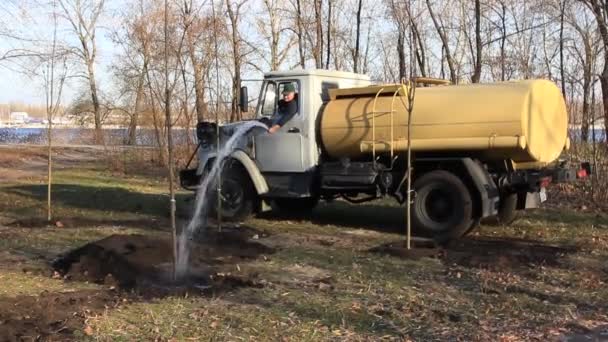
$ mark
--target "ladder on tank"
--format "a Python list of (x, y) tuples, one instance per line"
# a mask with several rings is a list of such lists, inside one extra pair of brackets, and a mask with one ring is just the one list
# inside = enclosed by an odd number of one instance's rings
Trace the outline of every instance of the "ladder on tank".
[[(447, 85), (451, 83), (449, 80), (435, 78), (421, 77), (416, 77), (406, 83), (404, 79), (402, 79), (400, 84), (387, 87), (381, 87), (375, 94), (371, 112), (372, 120), (372, 140), (363, 142), (371, 144), (373, 165), (376, 167), (376, 145), (384, 144), (390, 146), (390, 156), (391, 164), (388, 170), (392, 170), (395, 159), (394, 154), (395, 139), (394, 136), (394, 125), (395, 101), (398, 95), (407, 96), (410, 88), (415, 89), (418, 84), (439, 85)], [(390, 114), (390, 129), (391, 133), (390, 137), (390, 141), (382, 140), (376, 140), (376, 124), (375, 122), (376, 116), (382, 114)], [(376, 106), (379, 96), (387, 90), (386, 92), (390, 91), (394, 88), (393, 95), (392, 93), (391, 107), (390, 111), (376, 111)], [(408, 99), (408, 103), (405, 107), (412, 105), (413, 99)], [(410, 124), (408, 118), (408, 138), (409, 136), (409, 129)], [(410, 146), (409, 141), (407, 146)]]
[(451, 83), (449, 80), (421, 77), (411, 79), (407, 83), (402, 79), (400, 85), (396, 86), (392, 96), (391, 105), (391, 110), (387, 112), (376, 112), (376, 105), (378, 98), (383, 92), (385, 88), (381, 87), (376, 93), (373, 104), (371, 113), (372, 119), (372, 158), (374, 170), (376, 168), (376, 144), (386, 144), (386, 141), (376, 141), (376, 131), (375, 118), (377, 114), (385, 114), (390, 113), (390, 129), (391, 133), (390, 140), (390, 159), (391, 163), (388, 171), (392, 170), (396, 159), (394, 156), (394, 147), (395, 143), (394, 136), (394, 127), (395, 99), (401, 91), (403, 95), (407, 95), (408, 101), (405, 107), (408, 113), (407, 128), (407, 169), (403, 178), (397, 188), (397, 192), (401, 188), (406, 180), (408, 184), (407, 189), (406, 209), (407, 231), (407, 236), (406, 245), (407, 249), (411, 248), (411, 192), (411, 176), (413, 169), (411, 166), (411, 122), (416, 84), (442, 85), (447, 85)]

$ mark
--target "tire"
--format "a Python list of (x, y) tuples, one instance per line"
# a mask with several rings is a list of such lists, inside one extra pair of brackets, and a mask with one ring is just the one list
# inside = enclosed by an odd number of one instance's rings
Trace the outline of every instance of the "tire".
[(481, 220), (481, 219), (477, 217), (473, 219), (471, 224), (470, 226), (462, 236), (466, 236), (473, 232), (474, 230), (480, 226)]
[(510, 193), (501, 198), (497, 218), (499, 224), (504, 225), (509, 225), (513, 223), (518, 217), (517, 205), (518, 199), (518, 193)]
[(517, 193), (511, 193), (507, 194), (501, 194), (500, 201), (497, 215), (483, 220), (483, 224), (493, 226), (506, 226), (510, 225), (514, 222), (519, 218), (519, 214), (517, 208), (518, 197)]
[(311, 213), (314, 208), (315, 208), (319, 201), (319, 197), (310, 197), (306, 198), (278, 198), (274, 200), (275, 204), (279, 208), (280, 212), (285, 214), (292, 215), (306, 215)]
[(445, 244), (464, 235), (474, 225), (473, 212), (473, 203), (470, 191), (460, 178), (449, 172), (441, 170), (437, 170), (428, 173), (416, 180), (413, 187), (416, 192), (412, 210), (412, 224), (417, 234), (433, 238), (437, 243)]
[[(257, 192), (246, 171), (238, 161), (232, 160), (227, 160), (223, 168), (221, 174), (221, 180), (222, 184), (221, 189), (222, 193), (221, 212), (221, 217), (223, 221), (232, 222), (236, 222), (245, 220), (253, 214), (258, 200)], [(211, 200), (209, 213), (213, 219), (218, 217), (218, 210), (217, 189), (212, 189), (210, 199)]]

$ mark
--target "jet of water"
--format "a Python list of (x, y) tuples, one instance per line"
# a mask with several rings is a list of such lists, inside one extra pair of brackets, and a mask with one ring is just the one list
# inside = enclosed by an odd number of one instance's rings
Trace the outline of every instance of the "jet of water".
[(207, 198), (209, 194), (209, 190), (216, 186), (219, 173), (227, 159), (235, 149), (237, 144), (242, 136), (255, 127), (262, 127), (267, 130), (267, 126), (257, 121), (246, 121), (236, 127), (234, 132), (224, 145), (219, 150), (211, 170), (203, 179), (197, 190), (194, 215), (186, 228), (182, 231), (179, 237), (178, 252), (175, 268), (177, 277), (180, 278), (186, 274), (188, 268), (189, 250), (188, 242), (196, 230), (206, 226), (206, 219), (209, 202)]

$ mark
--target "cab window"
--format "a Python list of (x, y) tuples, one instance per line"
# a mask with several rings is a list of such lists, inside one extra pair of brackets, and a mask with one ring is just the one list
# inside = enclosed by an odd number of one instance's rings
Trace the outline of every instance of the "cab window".
[(276, 109), (279, 100), (283, 98), (282, 94), (284, 89), (287, 84), (292, 84), (295, 89), (296, 97), (299, 93), (299, 83), (296, 81), (286, 81), (278, 83), (278, 92), (277, 89), (277, 84), (273, 82), (267, 82), (265, 90), (263, 97), (263, 101), (261, 105), (261, 110), (260, 115), (269, 117), (273, 115)]

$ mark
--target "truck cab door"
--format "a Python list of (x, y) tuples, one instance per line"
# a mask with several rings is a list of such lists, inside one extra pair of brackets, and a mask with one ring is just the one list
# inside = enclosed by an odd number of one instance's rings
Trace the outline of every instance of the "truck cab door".
[(297, 173), (306, 171), (307, 167), (306, 157), (304, 153), (304, 149), (308, 138), (303, 135), (306, 125), (306, 117), (302, 112), (302, 104), (303, 98), (299, 80), (281, 80), (277, 81), (267, 81), (264, 85), (262, 91), (261, 102), (258, 108), (258, 118), (266, 118), (271, 119), (273, 114), (278, 110), (278, 102), (282, 96), (282, 92), (286, 84), (290, 83), (294, 85), (296, 90), (296, 99), (298, 107), (298, 112), (283, 126), (276, 132), (272, 134), (268, 133), (259, 135), (255, 137), (255, 160), (261, 172), (289, 172)]

